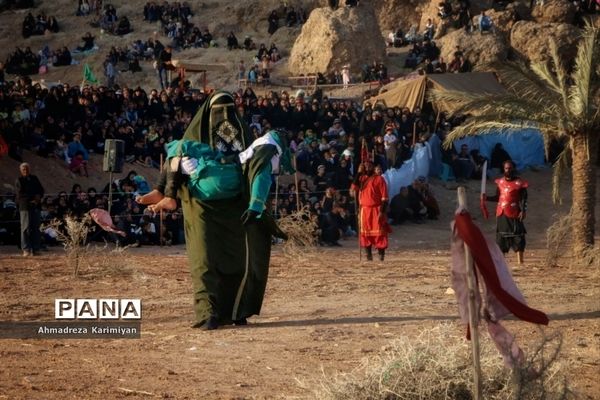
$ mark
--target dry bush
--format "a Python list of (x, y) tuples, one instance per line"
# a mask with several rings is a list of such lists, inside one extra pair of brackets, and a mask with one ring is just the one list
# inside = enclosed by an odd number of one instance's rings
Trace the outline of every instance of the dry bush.
[[(421, 332), (417, 337), (401, 337), (395, 340), (377, 357), (364, 360), (361, 366), (350, 373), (326, 377), (315, 384), (300, 383), (304, 388), (313, 391), (314, 398), (322, 400), (429, 400), (473, 399), (471, 390), (473, 377), (470, 344), (464, 338), (457, 335), (455, 327), (447, 323)], [(538, 347), (532, 351), (526, 362), (513, 373), (505, 367), (500, 356), (490, 340), (481, 339), (482, 397), (487, 400), (507, 400), (511, 399), (528, 400), (540, 399), (553, 400), (574, 398), (561, 376), (562, 365), (558, 358), (561, 342), (559, 337), (543, 337)]]
[(546, 260), (546, 264), (550, 266), (557, 266), (560, 258), (570, 251), (570, 239), (572, 236), (571, 214), (567, 214), (560, 217), (558, 215), (554, 215), (555, 222), (547, 229), (546, 234), (547, 249)]
[(42, 227), (43, 230), (50, 228), (55, 232), (57, 241), (62, 242), (64, 248), (66, 252), (68, 265), (72, 269), (74, 277), (78, 275), (81, 266), (90, 248), (86, 244), (88, 234), (90, 230), (91, 218), (87, 213), (83, 218), (78, 219), (68, 214), (63, 220), (54, 219)]
[(316, 220), (312, 215), (307, 205), (301, 209), (277, 220), (279, 226), (289, 237), (283, 246), (283, 251), (286, 256), (292, 259), (296, 260), (308, 257), (316, 252), (318, 241), (318, 224)]
[(559, 217), (558, 215), (554, 215), (555, 222), (547, 229), (546, 234), (547, 245), (546, 264), (550, 266), (558, 266), (560, 260), (566, 257), (572, 257), (571, 266), (587, 266), (600, 267), (600, 248), (599, 246), (586, 250), (583, 254), (578, 257), (574, 258), (571, 250), (572, 246), (572, 217), (570, 213)]

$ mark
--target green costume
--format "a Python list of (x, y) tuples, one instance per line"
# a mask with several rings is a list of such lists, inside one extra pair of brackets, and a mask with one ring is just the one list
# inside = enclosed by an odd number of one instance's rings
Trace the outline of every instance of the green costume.
[[(266, 174), (270, 174), (271, 160), (277, 152), (277, 147), (265, 145), (256, 148), (254, 154), (241, 168), (240, 191), (235, 197), (212, 200), (202, 200), (197, 191), (185, 185), (180, 186), (178, 194), (182, 202), (187, 251), (194, 293), (194, 308), (197, 322), (202, 322), (213, 316), (223, 323), (249, 317), (260, 312), (267, 282), (271, 243), (271, 235), (283, 236), (270, 216), (264, 212), (248, 224), (243, 225), (241, 219), (249, 207), (251, 187), (264, 188)], [(248, 127), (237, 117), (231, 95), (224, 92), (216, 92), (209, 97), (194, 118), (184, 135), (184, 141), (194, 141), (207, 144), (215, 156), (214, 161), (221, 157), (230, 158), (237, 155), (250, 144)], [(167, 188), (173, 188), (173, 184), (166, 183)]]

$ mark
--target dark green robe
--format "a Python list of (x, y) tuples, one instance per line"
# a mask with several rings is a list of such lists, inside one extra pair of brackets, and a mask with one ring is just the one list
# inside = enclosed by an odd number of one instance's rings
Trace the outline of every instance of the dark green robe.
[[(195, 317), (198, 322), (205, 320), (214, 314), (223, 322), (245, 318), (260, 312), (268, 275), (268, 270), (272, 233), (275, 229), (275, 225), (265, 212), (257, 223), (243, 227), (240, 217), (248, 207), (249, 199), (249, 185), (255, 174), (267, 165), (276, 150), (274, 146), (263, 146), (263, 150), (257, 152), (244, 168), (243, 191), (238, 197), (231, 199), (204, 201), (194, 198), (184, 184), (177, 193), (182, 201), (187, 252), (193, 284)], [(213, 126), (209, 126), (210, 104), (211, 95), (194, 118), (186, 131), (184, 139), (214, 144)], [(250, 135), (246, 125), (238, 119), (242, 130), (240, 139), (245, 149), (250, 143)]]

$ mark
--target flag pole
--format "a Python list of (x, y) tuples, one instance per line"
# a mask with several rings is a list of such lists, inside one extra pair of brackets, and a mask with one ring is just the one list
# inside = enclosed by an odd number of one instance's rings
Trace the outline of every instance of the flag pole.
[[(473, 361), (474, 400), (482, 400), (482, 394), (480, 358), (479, 334), (478, 330), (479, 320), (479, 310), (476, 306), (476, 293), (477, 285), (474, 274), (474, 265), (472, 255), (469, 248), (465, 242), (464, 246), (465, 254), (466, 275), (467, 279), (468, 295), (469, 324)], [(459, 209), (467, 211), (467, 201), (466, 190), (464, 186), (460, 186), (457, 190)]]

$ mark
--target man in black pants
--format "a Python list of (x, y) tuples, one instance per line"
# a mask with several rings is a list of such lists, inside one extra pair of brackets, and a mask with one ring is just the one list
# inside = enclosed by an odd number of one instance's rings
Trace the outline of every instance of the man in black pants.
[(17, 192), (17, 203), (20, 213), (21, 235), (21, 247), (23, 251), (23, 256), (35, 255), (39, 251), (41, 246), (40, 223), (41, 223), (40, 212), (41, 201), (44, 194), (44, 190), (38, 178), (34, 175), (30, 175), (30, 167), (28, 163), (22, 163), (20, 166), (20, 175), (15, 184)]

